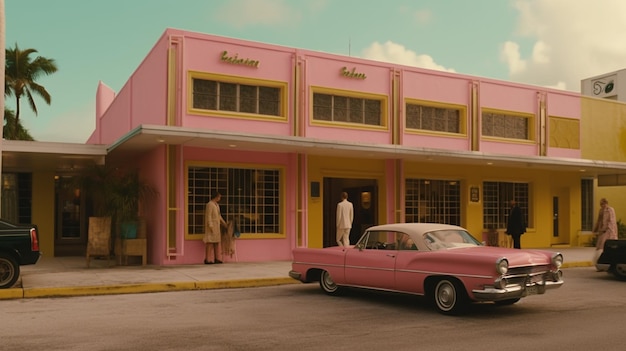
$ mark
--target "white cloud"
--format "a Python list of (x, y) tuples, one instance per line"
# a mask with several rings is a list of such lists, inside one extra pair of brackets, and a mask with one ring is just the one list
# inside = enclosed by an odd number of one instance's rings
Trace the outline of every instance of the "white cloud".
[(504, 44), (501, 50), (501, 59), (508, 64), (509, 72), (510, 75), (514, 75), (525, 70), (527, 65), (526, 61), (521, 58), (520, 49), (518, 44), (507, 40)]
[(421, 24), (426, 24), (430, 22), (432, 18), (432, 12), (428, 10), (420, 10), (416, 12), (415, 12), (414, 16), (418, 23)]
[[(300, 22), (302, 18), (302, 14), (290, 6), (286, 0), (266, 0), (262, 1), (254, 0), (229, 0), (226, 4), (217, 10), (214, 14), (214, 18), (227, 23), (238, 28), (260, 25), (268, 25), (272, 26), (281, 25), (287, 25)], [(309, 7), (314, 10), (324, 6), (325, 1), (312, 1)]]
[[(626, 41), (622, 38), (626, 30), (626, 1), (616, 0), (577, 1), (567, 0), (516, 0), (513, 4), (519, 15), (515, 37), (501, 45), (501, 58), (508, 66), (510, 79), (514, 81), (579, 91), (580, 81), (586, 78), (621, 69), (626, 68)], [(524, 57), (523, 52), (531, 53)]]
[(362, 51), (362, 57), (367, 59), (393, 63), (404, 65), (413, 66), (429, 69), (452, 72), (456, 72), (453, 69), (447, 68), (436, 63), (430, 55), (420, 55), (406, 48), (402, 45), (388, 41), (382, 44), (377, 42), (373, 43)]

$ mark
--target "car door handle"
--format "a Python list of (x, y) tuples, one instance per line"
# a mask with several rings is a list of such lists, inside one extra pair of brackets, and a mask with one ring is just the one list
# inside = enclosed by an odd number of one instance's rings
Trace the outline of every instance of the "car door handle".
[(395, 258), (395, 254), (387, 254), (386, 256), (390, 257)]

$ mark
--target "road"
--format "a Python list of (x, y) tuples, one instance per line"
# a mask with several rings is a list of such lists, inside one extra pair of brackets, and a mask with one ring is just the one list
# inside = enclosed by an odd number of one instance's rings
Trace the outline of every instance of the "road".
[(292, 285), (258, 288), (44, 299), (0, 300), (0, 349), (17, 351), (26, 350), (279, 350), (482, 350), (490, 349), (525, 350), (622, 350), (622, 326), (626, 309), (626, 283), (587, 267), (566, 269), (564, 286), (540, 296), (531, 296), (512, 306), (499, 307), (483, 304), (473, 306), (467, 315), (459, 317), (442, 316), (427, 305), (424, 299), (410, 296), (356, 290), (343, 297), (333, 297), (323, 294), (317, 285)]

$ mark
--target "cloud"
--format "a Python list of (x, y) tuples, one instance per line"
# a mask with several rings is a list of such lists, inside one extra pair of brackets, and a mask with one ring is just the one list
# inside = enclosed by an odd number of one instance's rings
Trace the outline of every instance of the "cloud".
[(428, 10), (420, 10), (415, 12), (414, 17), (419, 24), (427, 24), (431, 21), (432, 17), (432, 12)]
[[(225, 5), (218, 9), (214, 14), (214, 18), (218, 20), (229, 24), (235, 27), (240, 28), (255, 26), (286, 26), (300, 22), (303, 16), (301, 12), (290, 6), (288, 1), (284, 0), (266, 0), (262, 1), (254, 0), (228, 0)], [(311, 1), (308, 7), (313, 11), (318, 11), (325, 6), (325, 1)]]
[(500, 59), (508, 65), (510, 80), (531, 84), (546, 86), (575, 91), (579, 91), (580, 81), (590, 77), (626, 68), (626, 42), (623, 38), (626, 28), (626, 1), (614, 0), (577, 1), (576, 6), (572, 6), (572, 0), (514, 0), (513, 5), (518, 14), (517, 28), (512, 38), (501, 45)]
[(447, 68), (436, 63), (430, 55), (420, 55), (406, 48), (402, 45), (389, 41), (382, 44), (378, 42), (373, 43), (362, 51), (362, 57), (367, 59), (417, 67), (450, 72), (455, 72), (454, 69)]

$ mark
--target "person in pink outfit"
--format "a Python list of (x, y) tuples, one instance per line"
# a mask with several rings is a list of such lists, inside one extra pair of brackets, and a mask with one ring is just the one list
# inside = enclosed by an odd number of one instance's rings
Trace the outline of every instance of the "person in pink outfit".
[(618, 240), (618, 231), (615, 212), (613, 208), (609, 206), (607, 198), (602, 198), (600, 201), (601, 208), (595, 225), (593, 229), (594, 234), (597, 235), (596, 246), (593, 262), (596, 263), (603, 250), (606, 240)]

